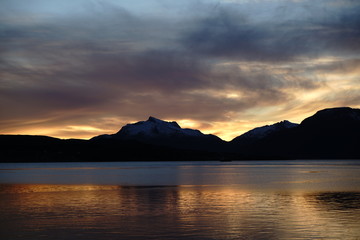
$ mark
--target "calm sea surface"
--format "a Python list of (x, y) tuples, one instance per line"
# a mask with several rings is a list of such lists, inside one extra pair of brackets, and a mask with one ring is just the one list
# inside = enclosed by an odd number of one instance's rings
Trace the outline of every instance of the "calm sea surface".
[(260, 161), (218, 162), (189, 162), (61, 163), (0, 163), (0, 236), (1, 240), (24, 239), (355, 239), (360, 240), (360, 161), (345, 161)]

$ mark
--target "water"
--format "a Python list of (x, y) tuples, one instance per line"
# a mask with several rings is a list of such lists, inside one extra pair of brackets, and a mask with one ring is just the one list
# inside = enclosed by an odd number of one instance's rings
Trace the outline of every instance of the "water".
[(360, 239), (360, 161), (241, 161), (237, 162), (147, 162), (119, 163), (0, 163), (0, 231), (1, 239), (189, 239)]

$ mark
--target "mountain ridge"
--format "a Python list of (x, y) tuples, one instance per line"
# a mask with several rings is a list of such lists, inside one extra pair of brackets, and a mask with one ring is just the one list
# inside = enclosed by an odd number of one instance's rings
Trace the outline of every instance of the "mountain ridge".
[(181, 128), (178, 123), (174, 121), (170, 122), (166, 121), (150, 116), (147, 121), (141, 121), (125, 125), (115, 134), (97, 136), (91, 139), (93, 141), (99, 141), (107, 139), (120, 140), (135, 140), (144, 143), (168, 146), (179, 148), (200, 149), (205, 149), (209, 147), (209, 145), (213, 147), (219, 147), (224, 141), (215, 135), (209, 134), (204, 134), (198, 130), (186, 128)]
[(233, 143), (237, 142), (248, 141), (253, 142), (267, 137), (272, 134), (274, 134), (284, 129), (288, 129), (299, 126), (299, 124), (295, 123), (293, 123), (287, 120), (285, 120), (269, 125), (261, 126), (248, 131), (241, 135), (236, 137), (229, 142)]
[(89, 140), (67, 139), (60, 139), (44, 136), (6, 135), (0, 135), (1, 153), (3, 161), (128, 161), (211, 160), (240, 160), (263, 159), (360, 159), (360, 109), (346, 107), (319, 110), (310, 117), (304, 119), (300, 124), (295, 124), (285, 120), (277, 123), (256, 128), (241, 135), (229, 142), (225, 142), (215, 135), (205, 134), (198, 130), (183, 128), (177, 123), (164, 121), (151, 116), (147, 120), (125, 125), (117, 133), (97, 136)]

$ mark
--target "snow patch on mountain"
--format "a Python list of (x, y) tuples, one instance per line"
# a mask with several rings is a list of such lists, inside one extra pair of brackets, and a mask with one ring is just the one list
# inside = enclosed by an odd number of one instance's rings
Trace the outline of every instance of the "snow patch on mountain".
[(271, 125), (261, 126), (263, 127), (258, 127), (245, 133), (239, 137), (245, 138), (260, 139), (267, 137), (271, 134), (284, 129), (288, 129), (293, 128), (298, 126), (300, 124), (293, 123), (287, 120), (285, 120)]

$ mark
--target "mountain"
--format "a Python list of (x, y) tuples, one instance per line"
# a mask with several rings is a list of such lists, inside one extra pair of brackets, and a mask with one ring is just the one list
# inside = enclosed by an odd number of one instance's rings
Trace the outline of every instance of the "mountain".
[(342, 107), (338, 108), (334, 108), (324, 109), (319, 111), (314, 115), (303, 120), (300, 124), (304, 127), (311, 128), (311, 127), (320, 128), (346, 128), (353, 127), (358, 128), (360, 121), (360, 109), (355, 109), (348, 107)]
[(258, 127), (247, 132), (235, 138), (230, 142), (233, 144), (247, 144), (247, 145), (270, 136), (270, 135), (275, 134), (281, 131), (286, 129), (290, 129), (298, 126), (300, 124), (293, 123), (289, 121), (285, 120), (271, 125), (261, 126), (263, 127)]
[(282, 129), (257, 140), (252, 142), (247, 142), (236, 140), (245, 138), (240, 136), (232, 141), (233, 146), (233, 150), (243, 157), (267, 159), (269, 158), (304, 159), (321, 159), (360, 158), (360, 152), (359, 148), (360, 138), (360, 109), (344, 108), (332, 108), (321, 110), (305, 119), (297, 126)]
[(46, 161), (50, 162), (65, 161), (77, 161), (79, 156), (88, 151), (87, 140), (81, 140), (73, 139), (65, 140), (46, 136), (30, 135), (0, 135), (0, 145), (1, 147), (0, 154), (2, 162), (12, 161), (13, 162), (42, 162)]
[(183, 149), (144, 143), (138, 141), (113, 139), (86, 140), (72, 139), (61, 139), (44, 136), (24, 135), (0, 135), (0, 162), (92, 162), (99, 162), (104, 161), (108, 162), (115, 161), (184, 161), (219, 160), (221, 156), (217, 153), (209, 151), (201, 150)]
[(319, 111), (314, 115), (303, 120), (300, 125), (298, 130), (294, 133), (293, 140), (299, 147), (297, 151), (301, 154), (296, 154), (300, 157), (307, 157), (309, 156), (331, 158), (360, 158), (359, 150), (360, 140), (360, 109), (354, 109), (346, 107), (340, 108), (332, 108)]
[(198, 130), (183, 128), (181, 128), (176, 121), (170, 122), (164, 121), (151, 116), (148, 119), (148, 120), (126, 125), (120, 129), (117, 133), (109, 135), (101, 135), (93, 138), (92, 140), (95, 141), (110, 139), (115, 140), (131, 140), (150, 144), (168, 146), (178, 148), (197, 149), (208, 150), (214, 148), (218, 148), (225, 142), (215, 135), (208, 134), (204, 134)]
[(176, 121), (170, 122), (164, 121), (151, 116), (150, 116), (147, 121), (142, 121), (132, 124), (128, 124), (121, 128), (116, 134), (108, 135), (102, 135), (98, 137), (105, 137), (107, 138), (112, 137), (120, 139), (141, 139), (142, 140), (147, 139), (151, 139), (151, 140), (160, 138), (165, 137), (183, 137), (188, 136), (199, 137), (206, 136), (198, 130), (188, 129), (184, 129), (179, 126)]

